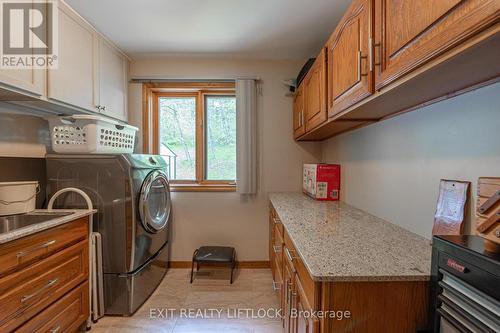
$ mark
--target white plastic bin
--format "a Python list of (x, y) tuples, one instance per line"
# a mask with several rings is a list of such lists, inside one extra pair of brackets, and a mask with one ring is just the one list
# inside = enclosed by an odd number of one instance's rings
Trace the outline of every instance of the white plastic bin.
[(0, 182), (0, 216), (19, 214), (27, 213), (35, 210), (36, 196), (39, 192), (39, 185), (37, 181), (23, 181), (19, 182)]

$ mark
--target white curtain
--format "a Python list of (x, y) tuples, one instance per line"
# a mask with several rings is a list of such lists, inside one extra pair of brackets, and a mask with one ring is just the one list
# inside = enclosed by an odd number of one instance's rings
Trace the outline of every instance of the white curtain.
[(256, 80), (252, 79), (236, 79), (236, 98), (237, 122), (236, 126), (237, 146), (237, 167), (236, 182), (237, 192), (241, 194), (255, 194), (257, 191), (257, 93)]

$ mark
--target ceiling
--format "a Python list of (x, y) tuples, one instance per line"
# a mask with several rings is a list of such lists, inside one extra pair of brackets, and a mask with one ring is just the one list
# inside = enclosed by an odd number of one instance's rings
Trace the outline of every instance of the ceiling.
[(66, 0), (72, 7), (124, 51), (132, 56), (143, 54), (158, 54), (228, 56), (263, 59), (302, 59), (315, 56), (334, 29), (351, 0), (187, 0)]

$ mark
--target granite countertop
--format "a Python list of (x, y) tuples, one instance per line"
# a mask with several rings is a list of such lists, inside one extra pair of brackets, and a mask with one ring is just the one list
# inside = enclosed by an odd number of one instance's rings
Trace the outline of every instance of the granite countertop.
[(395, 225), (342, 202), (326, 202), (316, 201), (301, 193), (270, 193), (269, 198), (300, 256), (313, 279), (317, 281), (414, 281), (430, 279), (431, 259), (431, 246), (429, 240)]
[(98, 211), (97, 210), (79, 209), (54, 209), (50, 211), (45, 209), (38, 209), (34, 211), (27, 214), (40, 213), (48, 213), (46, 214), (55, 213), (72, 213), (61, 217), (52, 217), (48, 216), (46, 221), (29, 225), (28, 226), (3, 233), (0, 233), (0, 244), (6, 243), (26, 236), (70, 222), (82, 217), (88, 216)]

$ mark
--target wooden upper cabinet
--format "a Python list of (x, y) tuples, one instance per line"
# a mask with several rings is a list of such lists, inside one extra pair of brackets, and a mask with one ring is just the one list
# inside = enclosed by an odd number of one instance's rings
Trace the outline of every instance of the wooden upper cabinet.
[(373, 78), (372, 71), (373, 67), (371, 47), (372, 21), (372, 0), (354, 0), (327, 43), (328, 53), (328, 116), (333, 116), (365, 98), (373, 93)]
[(83, 20), (66, 5), (62, 2), (59, 2), (58, 9), (59, 42), (58, 68), (48, 70), (48, 98), (60, 102), (76, 107), (92, 111), (98, 111), (97, 106), (95, 86), (96, 70), (95, 58), (97, 43), (97, 37), (92, 27)]
[(500, 15), (500, 1), (495, 0), (375, 0), (375, 34), (374, 55), (376, 68), (375, 73), (376, 88), (379, 89), (412, 70), (462, 42), (467, 38), (491, 25), (497, 21)]
[(305, 121), (305, 130), (306, 132), (316, 127), (327, 120), (328, 116), (326, 106), (326, 84), (327, 86), (326, 77), (326, 49), (323, 49), (319, 55), (302, 83), (304, 87), (304, 99)]
[(127, 90), (128, 86), (127, 82), (128, 64), (128, 60), (112, 45), (102, 38), (99, 38), (99, 45), (99, 104), (101, 107), (101, 113), (120, 120), (127, 121)]
[(305, 119), (304, 110), (304, 98), (303, 89), (304, 85), (303, 84), (298, 87), (294, 98), (293, 111), (293, 126), (294, 138), (298, 138), (305, 133), (305, 126), (304, 117)]

